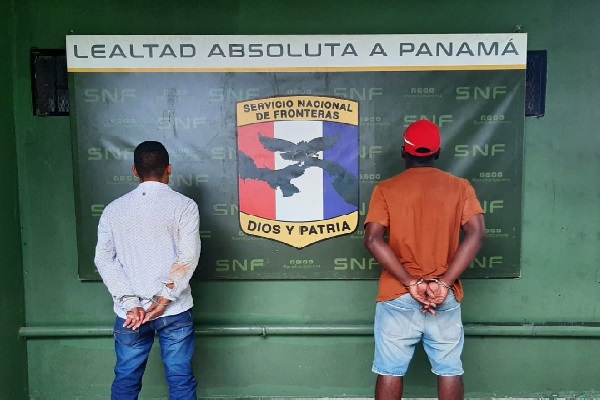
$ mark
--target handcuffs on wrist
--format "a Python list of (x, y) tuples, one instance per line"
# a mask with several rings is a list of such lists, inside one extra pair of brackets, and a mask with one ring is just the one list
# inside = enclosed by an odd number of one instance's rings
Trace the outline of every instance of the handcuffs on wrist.
[(446, 284), (440, 280), (436, 278), (421, 278), (414, 283), (409, 285), (404, 286), (408, 289), (412, 287), (416, 286), (424, 282), (434, 282), (450, 290), (453, 290), (453, 287)]

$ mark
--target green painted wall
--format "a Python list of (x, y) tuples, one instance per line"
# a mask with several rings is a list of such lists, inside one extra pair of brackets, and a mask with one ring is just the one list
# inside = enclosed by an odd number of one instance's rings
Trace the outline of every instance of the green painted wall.
[[(36, 118), (31, 115), (29, 48), (64, 48), (64, 34), (180, 34), (449, 33), (509, 32), (518, 24), (529, 34), (529, 50), (548, 49), (548, 91), (546, 117), (527, 120), (525, 125), (522, 278), (515, 280), (470, 280), (465, 283), (464, 317), (465, 323), (565, 324), (600, 323), (600, 179), (596, 177), (600, 164), (599, 106), (600, 102), (600, 25), (597, 21), (600, 4), (593, 0), (518, 0), (402, 1), (310, 0), (302, 1), (182, 0), (175, 2), (122, 1), (84, 2), (73, 0), (20, 0), (8, 20), (15, 26), (12, 80), (0, 78), (14, 86), (14, 98), (1, 101), (14, 105), (27, 327), (109, 327), (113, 320), (109, 295), (102, 283), (78, 281), (70, 128), (68, 117)], [(370, 371), (374, 343), (369, 335), (238, 336), (200, 335), (197, 342), (196, 366), (201, 396), (371, 396), (375, 377)], [(212, 282), (194, 282), (195, 318), (199, 328), (209, 325), (368, 325), (372, 323), (376, 281), (288, 281)], [(600, 395), (600, 365), (591, 355), (600, 354), (600, 340), (596, 338), (567, 337), (562, 338), (467, 336), (465, 358), (467, 396), (487, 396)], [(110, 336), (78, 338), (60, 337), (28, 338), (29, 392), (33, 399), (106, 399), (112, 377), (113, 353)], [(435, 382), (420, 351), (407, 379), (406, 396), (435, 397)], [(153, 354), (144, 384), (143, 399), (165, 398), (166, 389), (158, 354)], [(8, 166), (14, 177), (13, 132), (3, 126), (3, 141), (9, 146)], [(16, 207), (15, 202), (2, 196), (2, 222)], [(10, 75), (10, 65), (0, 62), (0, 71)], [(19, 232), (14, 220), (9, 231)], [(16, 244), (5, 249), (16, 253)], [(11, 258), (18, 265), (17, 253)]]
[(25, 320), (24, 291), (19, 220), (17, 156), (15, 142), (15, 128), (13, 106), (13, 58), (14, 17), (12, 0), (2, 6), (0, 14), (0, 55), (0, 86), (4, 92), (0, 97), (0, 140), (2, 147), (0, 154), (0, 169), (2, 173), (2, 188), (0, 192), (0, 252), (2, 261), (0, 261), (0, 399), (19, 399), (27, 397), (27, 364), (25, 340), (19, 337), (18, 333)]

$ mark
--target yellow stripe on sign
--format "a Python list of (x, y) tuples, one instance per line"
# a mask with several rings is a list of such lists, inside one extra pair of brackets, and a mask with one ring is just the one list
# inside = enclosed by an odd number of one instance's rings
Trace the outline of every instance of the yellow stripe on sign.
[(260, 237), (277, 241), (291, 246), (300, 249), (321, 241), (352, 233), (356, 228), (358, 224), (358, 210), (349, 214), (326, 220), (319, 221), (295, 222), (272, 220), (240, 212), (239, 217), (242, 231), (248, 235)]

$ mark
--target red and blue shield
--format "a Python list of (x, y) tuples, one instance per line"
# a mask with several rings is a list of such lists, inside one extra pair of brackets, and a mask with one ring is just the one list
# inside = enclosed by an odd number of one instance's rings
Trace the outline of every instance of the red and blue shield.
[(271, 239), (298, 248), (302, 248), (317, 242), (352, 233), (358, 226), (358, 194), (359, 146), (358, 101), (318, 96), (288, 96), (254, 100), (237, 104), (238, 132), (239, 219), (242, 230), (245, 234)]

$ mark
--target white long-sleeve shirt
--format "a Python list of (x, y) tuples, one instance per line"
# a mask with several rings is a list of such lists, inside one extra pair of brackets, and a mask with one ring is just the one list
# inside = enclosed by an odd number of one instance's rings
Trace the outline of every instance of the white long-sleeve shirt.
[[(187, 310), (193, 306), (193, 301), (189, 281), (197, 265), (200, 254), (199, 215), (197, 204), (191, 199), (171, 189), (168, 185), (154, 181), (147, 181), (142, 183), (135, 189), (110, 203), (105, 209), (100, 219), (98, 229), (98, 239), (94, 261), (99, 273), (113, 298), (115, 313), (122, 318), (126, 318), (126, 312), (136, 307), (147, 309), (153, 303), (149, 300), (160, 296), (172, 300), (163, 316), (174, 315)], [(167, 287), (168, 283), (174, 283), (172, 290)]]

